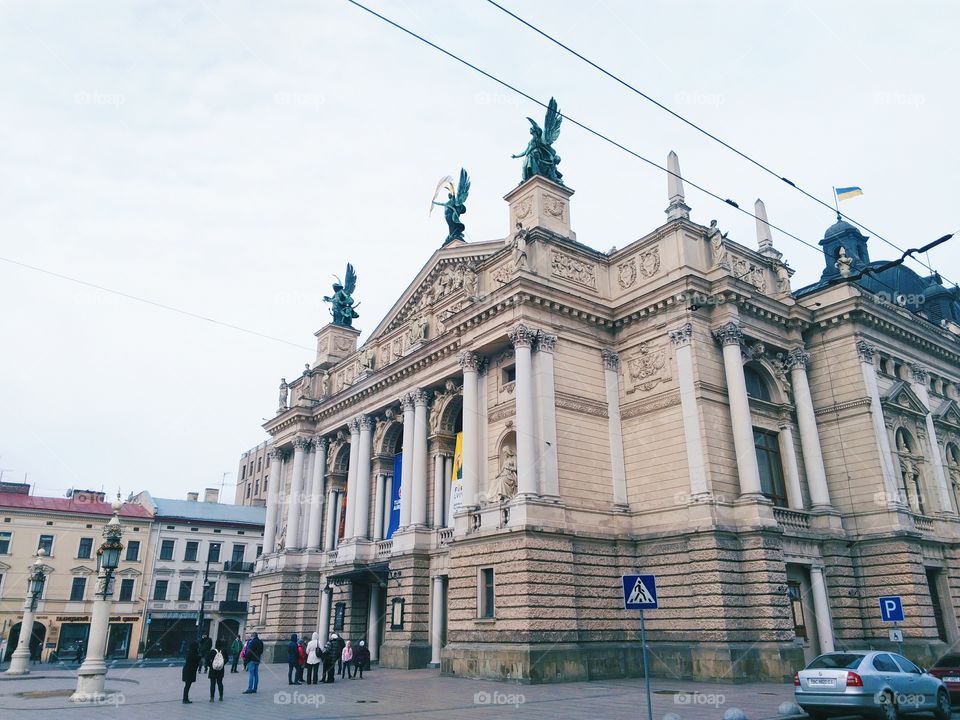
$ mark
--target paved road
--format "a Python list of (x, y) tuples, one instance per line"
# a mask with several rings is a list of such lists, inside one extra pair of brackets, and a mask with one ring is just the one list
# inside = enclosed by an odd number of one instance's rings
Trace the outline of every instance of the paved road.
[[(260, 690), (255, 696), (240, 694), (246, 686), (245, 674), (225, 675), (225, 701), (208, 704), (208, 680), (202, 675), (191, 691), (192, 706), (180, 703), (180, 668), (117, 668), (108, 673), (107, 691), (115, 694), (102, 706), (75, 706), (66, 699), (75, 684), (74, 672), (46, 669), (41, 676), (0, 680), (0, 714), (5, 720), (63, 718), (81, 720), (117, 717), (179, 719), (218, 718), (254, 717), (259, 720), (313, 718), (434, 718), (438, 720), (504, 717), (521, 718), (611, 720), (619, 718), (646, 718), (645, 695), (642, 680), (622, 680), (530, 686), (442, 677), (437, 670), (400, 671), (383, 669), (367, 672), (363, 680), (338, 680), (334, 685), (287, 686), (285, 664), (262, 667)], [(741, 708), (751, 720), (777, 717), (778, 705), (792, 699), (792, 685), (766, 684), (735, 685), (653, 680), (654, 720), (673, 712), (681, 720), (720, 720), (728, 709)]]

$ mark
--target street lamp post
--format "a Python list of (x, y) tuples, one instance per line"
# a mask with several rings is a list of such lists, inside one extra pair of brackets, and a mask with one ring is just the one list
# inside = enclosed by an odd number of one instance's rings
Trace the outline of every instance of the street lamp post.
[(33, 633), (34, 616), (46, 579), (43, 563), (45, 550), (41, 548), (33, 565), (28, 580), (28, 591), (24, 606), (24, 613), (21, 625), (17, 647), (11, 657), (11, 663), (6, 675), (24, 675), (29, 673), (29, 664), (31, 657), (30, 645)]
[(123, 531), (118, 518), (122, 503), (118, 492), (116, 500), (112, 503), (113, 515), (103, 530), (104, 543), (99, 548), (97, 554), (98, 580), (91, 620), (87, 653), (83, 663), (78, 671), (77, 686), (70, 700), (74, 702), (89, 702), (103, 699), (107, 668), (105, 662), (106, 646), (108, 637), (112, 590), (113, 574), (119, 565), (123, 545), (120, 541)]
[(203, 580), (200, 605), (196, 622), (197, 628), (197, 641), (199, 643), (203, 635), (203, 628), (205, 603), (210, 586), (209, 579), (210, 564), (213, 550), (216, 546), (219, 551), (220, 543), (210, 543), (208, 547), (208, 553)]

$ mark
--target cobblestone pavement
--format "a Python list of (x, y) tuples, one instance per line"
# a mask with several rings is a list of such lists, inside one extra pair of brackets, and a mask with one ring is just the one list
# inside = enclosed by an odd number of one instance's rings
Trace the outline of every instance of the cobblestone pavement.
[[(0, 715), (6, 720), (29, 717), (33, 720), (65, 717), (78, 720), (115, 717), (174, 720), (182, 718), (253, 717), (262, 720), (273, 718), (546, 718), (550, 720), (647, 718), (643, 680), (619, 680), (531, 686), (443, 677), (435, 670), (408, 671), (376, 669), (365, 674), (365, 679), (339, 680), (333, 685), (287, 686), (285, 665), (262, 666), (259, 693), (245, 696), (246, 674), (226, 674), (224, 702), (208, 703), (209, 683), (203, 674), (191, 690), (192, 706), (184, 706), (180, 700), (180, 668), (119, 668), (109, 672), (106, 691), (114, 694), (102, 705), (77, 706), (66, 699), (75, 685), (75, 674), (67, 671), (45, 671), (23, 678), (0, 680)], [(731, 685), (654, 679), (652, 697), (655, 720), (673, 712), (682, 720), (720, 720), (730, 708), (740, 708), (750, 720), (776, 717), (779, 704), (792, 699), (792, 684)]]

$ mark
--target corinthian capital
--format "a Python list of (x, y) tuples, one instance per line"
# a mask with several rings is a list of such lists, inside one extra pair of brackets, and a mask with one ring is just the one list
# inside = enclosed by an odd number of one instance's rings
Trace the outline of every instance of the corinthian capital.
[(732, 321), (725, 324), (713, 333), (715, 340), (723, 346), (732, 345), (740, 345), (743, 340), (743, 334), (739, 325)]
[(509, 331), (508, 336), (515, 348), (527, 347), (531, 347), (536, 335), (535, 331), (521, 323)]
[(458, 360), (461, 367), (464, 371), (477, 371), (480, 363), (480, 356), (473, 352), (468, 350), (464, 350), (459, 353)]
[(430, 392), (423, 389), (416, 389), (410, 393), (415, 406), (425, 406), (428, 404), (430, 397)]
[(601, 355), (604, 363), (605, 369), (615, 371), (619, 369), (620, 361), (619, 354), (610, 349), (605, 348), (601, 350)]
[(359, 435), (360, 431), (360, 418), (363, 416), (359, 416), (352, 419), (348, 422), (348, 428), (352, 437), (354, 435)]
[(668, 333), (671, 340), (674, 345), (679, 347), (687, 345), (690, 343), (692, 336), (693, 329), (691, 323), (687, 323), (682, 326)]
[(806, 370), (810, 362), (810, 356), (801, 345), (788, 352), (785, 364), (788, 369), (792, 369), (796, 367)]
[(922, 366), (916, 363), (910, 363), (909, 365), (911, 372), (911, 376), (914, 382), (925, 386), (928, 382), (929, 376), (929, 371)]
[(865, 363), (872, 364), (874, 355), (876, 351), (876, 348), (863, 340), (859, 340), (856, 344), (856, 350), (861, 361)]
[(295, 451), (309, 452), (312, 444), (311, 440), (308, 437), (299, 436), (294, 439), (293, 443)]
[(400, 401), (403, 412), (413, 411), (415, 407), (415, 403), (416, 399), (415, 395), (415, 391), (410, 391), (401, 396)]
[(550, 334), (543, 331), (537, 331), (537, 351), (542, 352), (553, 353), (557, 339), (557, 335)]
[(329, 438), (324, 436), (315, 436), (313, 439), (314, 446), (316, 450), (321, 451), (326, 451), (329, 445)]
[(359, 426), (361, 431), (366, 431), (370, 432), (374, 429), (376, 422), (372, 416), (368, 415), (362, 415), (358, 417)]

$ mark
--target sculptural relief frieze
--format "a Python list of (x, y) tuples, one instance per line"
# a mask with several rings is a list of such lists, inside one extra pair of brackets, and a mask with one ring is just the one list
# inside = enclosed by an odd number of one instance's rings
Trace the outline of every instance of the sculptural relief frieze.
[(560, 251), (554, 250), (552, 254), (552, 260), (551, 267), (553, 276), (573, 282), (592, 289), (596, 289), (596, 266), (592, 263), (586, 262)]
[(621, 288), (625, 290), (629, 288), (635, 283), (637, 276), (637, 267), (635, 258), (632, 258), (618, 265), (618, 283)]
[(661, 264), (659, 247), (655, 247), (650, 250), (640, 254), (640, 271), (645, 278), (650, 278), (658, 272)]
[(642, 342), (636, 352), (627, 361), (627, 393), (633, 393), (638, 391), (647, 392), (654, 389), (662, 381), (670, 379), (671, 375), (668, 360), (668, 353), (665, 347), (647, 342)]

